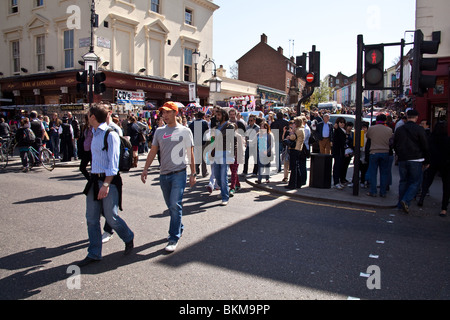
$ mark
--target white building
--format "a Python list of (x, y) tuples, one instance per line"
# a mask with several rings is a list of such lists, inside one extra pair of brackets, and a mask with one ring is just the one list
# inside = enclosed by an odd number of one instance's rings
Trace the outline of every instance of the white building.
[[(115, 102), (118, 89), (133, 92), (140, 91), (145, 93), (145, 99), (157, 106), (169, 99), (189, 103), (189, 83), (195, 82), (195, 67), (192, 54), (196, 51), (201, 53), (199, 64), (207, 57), (213, 59), (213, 14), (219, 7), (210, 0), (95, 0), (95, 9), (98, 16), (98, 27), (94, 29), (93, 45), (95, 54), (99, 57), (98, 66), (105, 72), (107, 91), (101, 95), (95, 95), (95, 101), (105, 100)], [(0, 3), (0, 32), (3, 39), (0, 43), (0, 51), (4, 55), (0, 62), (0, 83), (3, 98), (10, 99), (18, 105), (73, 103), (82, 101), (86, 102), (86, 97), (76, 91), (76, 72), (84, 70), (82, 56), (90, 50), (90, 25), (91, 1), (81, 0), (7, 0)], [(198, 95), (203, 103), (209, 98), (209, 87), (202, 85), (198, 85)], [(209, 73), (201, 73), (199, 65), (197, 82), (201, 84), (210, 77)]]

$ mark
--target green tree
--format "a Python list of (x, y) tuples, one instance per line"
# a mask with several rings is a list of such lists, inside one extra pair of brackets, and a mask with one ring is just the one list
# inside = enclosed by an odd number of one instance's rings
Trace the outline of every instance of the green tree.
[(319, 88), (315, 88), (315, 90), (310, 100), (310, 104), (317, 105), (320, 103), (330, 101), (332, 98), (332, 91), (330, 87), (326, 86), (324, 81), (321, 81), (321, 85)]

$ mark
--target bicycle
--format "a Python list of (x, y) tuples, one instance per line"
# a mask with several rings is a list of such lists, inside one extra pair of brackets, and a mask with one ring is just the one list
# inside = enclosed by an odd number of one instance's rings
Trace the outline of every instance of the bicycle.
[(0, 168), (3, 169), (7, 166), (8, 162), (9, 144), (7, 139), (0, 137)]
[(55, 167), (56, 160), (52, 152), (48, 149), (44, 147), (41, 147), (41, 151), (39, 152), (31, 146), (30, 146), (28, 150), (29, 160), (30, 158), (30, 163), (32, 166), (36, 163), (41, 163), (44, 168), (49, 171), (52, 171)]

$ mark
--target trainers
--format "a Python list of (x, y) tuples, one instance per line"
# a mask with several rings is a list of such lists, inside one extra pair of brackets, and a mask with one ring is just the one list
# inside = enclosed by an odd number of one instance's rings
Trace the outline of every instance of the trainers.
[(229, 201), (222, 201), (221, 204), (221, 206), (227, 206), (228, 202)]
[(230, 197), (233, 197), (235, 192), (235, 190), (234, 189), (230, 189), (229, 194)]
[(343, 190), (344, 186), (342, 186), (342, 185), (338, 183), (339, 184), (335, 184), (334, 187), (334, 188), (339, 190)]
[(111, 240), (113, 236), (114, 235), (107, 232), (105, 232), (102, 236), (102, 243), (105, 243)]
[(170, 240), (168, 244), (165, 248), (165, 251), (170, 252), (174, 252), (176, 250), (178, 243), (177, 241)]
[(213, 190), (212, 187), (208, 185), (206, 188), (209, 193), (210, 194), (211, 194)]

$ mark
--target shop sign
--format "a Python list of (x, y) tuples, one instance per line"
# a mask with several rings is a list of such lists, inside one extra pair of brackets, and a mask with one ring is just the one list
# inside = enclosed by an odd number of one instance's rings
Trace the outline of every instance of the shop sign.
[(145, 106), (145, 92), (137, 91), (138, 92), (132, 91), (117, 90), (117, 104), (125, 104), (140, 105)]

